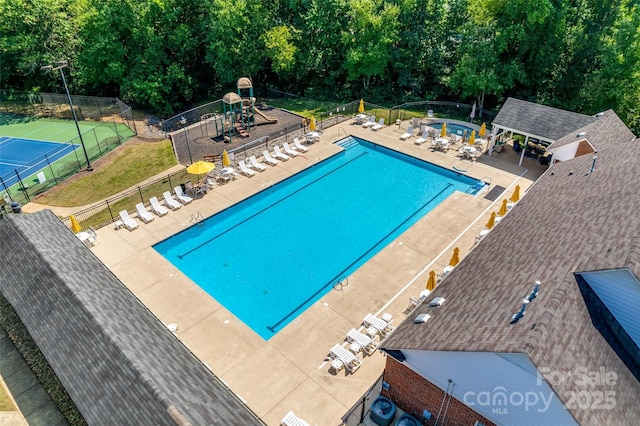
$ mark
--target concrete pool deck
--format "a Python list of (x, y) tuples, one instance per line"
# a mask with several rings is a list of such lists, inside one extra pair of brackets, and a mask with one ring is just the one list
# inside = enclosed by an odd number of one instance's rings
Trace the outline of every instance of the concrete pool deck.
[[(398, 139), (406, 127), (390, 126), (376, 132), (346, 122), (324, 131), (321, 141), (309, 147), (309, 152), (257, 174), (251, 178), (242, 177), (216, 188), (190, 204), (131, 232), (107, 227), (97, 230), (99, 244), (91, 249), (162, 322), (178, 324), (177, 336), (203, 362), (255, 411), (268, 425), (278, 425), (289, 409), (313, 425), (339, 425), (342, 417), (382, 373), (385, 362), (384, 355), (377, 351), (371, 356), (365, 356), (360, 369), (353, 374), (329, 373), (328, 352), (335, 343), (344, 342), (345, 335), (352, 328), (360, 328), (366, 313), (392, 313), (395, 325), (403, 319), (411, 297), (418, 297), (426, 282), (431, 268), (440, 274), (448, 263), (454, 247), (460, 247), (462, 259), (471, 249), (493, 210), (497, 212), (503, 198), (510, 196), (516, 184), (520, 185), (523, 193), (545, 169), (531, 159), (526, 159), (521, 168), (515, 153), (509, 149), (492, 156), (482, 156), (474, 163), (459, 158), (453, 148), (446, 153), (432, 151), (430, 144), (414, 145), (415, 136), (405, 142)], [(209, 216), (340, 151), (333, 143), (347, 135), (354, 135), (450, 169), (454, 166), (466, 170), (468, 175), (507, 188), (494, 202), (484, 198), (485, 192), (476, 197), (456, 192), (350, 276), (346, 284), (331, 291), (267, 342), (262, 339), (155, 251), (152, 245), (192, 225), (198, 215)], [(260, 244), (269, 249), (271, 241), (261, 241), (258, 234), (252, 244)], [(314, 253), (300, 253), (310, 257)]]

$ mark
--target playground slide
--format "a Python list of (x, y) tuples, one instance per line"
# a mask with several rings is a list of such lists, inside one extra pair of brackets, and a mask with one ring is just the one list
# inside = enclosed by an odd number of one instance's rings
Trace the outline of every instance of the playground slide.
[(262, 117), (269, 123), (275, 123), (277, 122), (277, 118), (265, 115), (264, 113), (257, 108), (254, 108), (255, 113), (259, 114)]

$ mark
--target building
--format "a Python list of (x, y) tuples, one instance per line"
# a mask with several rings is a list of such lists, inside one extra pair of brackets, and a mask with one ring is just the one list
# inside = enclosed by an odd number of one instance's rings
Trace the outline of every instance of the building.
[[(563, 425), (576, 424), (636, 425), (640, 416), (640, 327), (638, 306), (640, 298), (640, 202), (636, 185), (640, 172), (640, 143), (613, 111), (606, 111), (579, 127), (582, 138), (597, 150), (597, 158), (592, 155), (567, 156), (565, 161), (554, 163), (500, 222), (380, 346), (388, 354), (384, 375), (383, 394), (396, 402), (399, 407), (429, 425)], [(577, 139), (572, 127), (571, 133), (556, 139), (560, 144)], [(439, 306), (430, 306), (436, 297), (445, 301)], [(426, 322), (416, 322), (416, 317), (427, 313)]]
[(9, 301), (84, 418), (89, 425), (124, 424), (149, 425), (210, 425), (225, 424), (260, 425), (264, 424), (173, 335), (66, 227), (50, 210), (35, 213), (6, 215), (0, 222), (0, 239), (2, 243), (2, 273), (0, 277), (0, 292)]

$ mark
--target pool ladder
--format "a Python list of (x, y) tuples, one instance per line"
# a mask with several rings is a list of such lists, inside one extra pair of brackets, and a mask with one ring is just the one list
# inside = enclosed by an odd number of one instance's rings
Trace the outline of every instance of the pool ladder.
[(347, 277), (341, 277), (338, 281), (333, 284), (333, 286), (334, 290), (340, 291), (344, 288), (342, 287), (347, 287), (349, 284), (349, 278)]
[(193, 214), (192, 213), (190, 222), (202, 227), (205, 225), (204, 218), (200, 211), (196, 214)]

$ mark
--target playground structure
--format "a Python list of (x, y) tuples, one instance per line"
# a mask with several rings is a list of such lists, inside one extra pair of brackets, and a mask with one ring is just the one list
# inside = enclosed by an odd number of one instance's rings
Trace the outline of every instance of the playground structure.
[(215, 118), (216, 133), (221, 134), (225, 143), (231, 143), (233, 136), (249, 137), (251, 129), (258, 125), (255, 117), (257, 113), (264, 123), (277, 123), (277, 118), (266, 115), (261, 110), (256, 108), (256, 99), (253, 95), (253, 88), (251, 80), (246, 77), (241, 77), (237, 82), (237, 93), (229, 92), (222, 97), (223, 115), (207, 114), (200, 119), (205, 120)]

